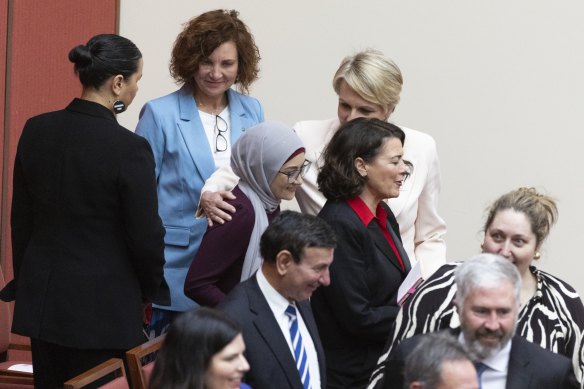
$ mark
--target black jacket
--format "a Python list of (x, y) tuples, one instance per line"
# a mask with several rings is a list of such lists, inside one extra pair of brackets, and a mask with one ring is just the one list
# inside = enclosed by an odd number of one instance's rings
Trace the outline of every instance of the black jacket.
[(157, 199), (153, 156), (147, 141), (120, 126), (111, 111), (97, 103), (75, 99), (66, 109), (37, 116), (27, 121), (18, 145), (14, 171), (14, 190), (11, 215), (14, 279), (1, 294), (4, 300), (16, 299), (12, 332), (68, 347), (100, 349), (126, 349), (141, 343), (142, 304), (155, 298), (163, 284), (163, 227), (157, 211)]
[(334, 260), (330, 268), (330, 285), (316, 290), (310, 300), (325, 351), (327, 363), (328, 388), (358, 388), (365, 387), (380, 355), (388, 335), (398, 313), (397, 295), (399, 287), (410, 269), (408, 257), (401, 243), (397, 221), (387, 205), (382, 203), (387, 215), (387, 228), (404, 263), (405, 271), (401, 268), (395, 253), (386, 239), (376, 219), (371, 220), (367, 226), (346, 201), (328, 201), (318, 216), (328, 222), (336, 233), (338, 245), (334, 252)]
[[(567, 357), (542, 348), (538, 345), (530, 342), (516, 334), (512, 339), (506, 383), (506, 389), (574, 389), (578, 387), (570, 361)], [(404, 339), (391, 353), (386, 363), (386, 372), (383, 379), (374, 387), (377, 389), (402, 389), (404, 384), (403, 372), (406, 359), (424, 335), (417, 335), (411, 338)], [(459, 330), (449, 331), (455, 337), (459, 335)]]
[[(250, 366), (250, 371), (245, 375), (245, 380), (253, 389), (302, 389), (303, 387), (293, 355), (268, 303), (258, 284), (256, 274), (249, 279), (239, 284), (228, 294), (226, 298), (218, 307), (229, 315), (241, 325), (246, 348), (245, 354)], [(324, 353), (310, 306), (308, 301), (295, 302), (299, 311), (310, 334), (316, 350), (320, 371), (321, 387), (326, 388), (326, 378)]]

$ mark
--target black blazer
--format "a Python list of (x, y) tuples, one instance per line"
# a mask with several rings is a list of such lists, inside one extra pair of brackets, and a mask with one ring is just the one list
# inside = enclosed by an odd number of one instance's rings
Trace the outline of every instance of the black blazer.
[[(506, 384), (506, 389), (569, 389), (578, 387), (573, 371), (570, 360), (563, 355), (554, 353), (526, 340), (517, 335), (512, 338), (511, 350), (509, 359), (508, 372)], [(403, 340), (391, 353), (386, 363), (386, 371), (384, 377), (374, 388), (399, 389), (404, 387), (403, 371), (406, 359), (424, 335), (417, 335), (411, 338)], [(459, 331), (451, 331), (453, 336), (458, 336)]]
[[(246, 346), (245, 354), (250, 366), (250, 370), (246, 375), (244, 380), (254, 389), (287, 389), (304, 389), (302, 385), (293, 355), (267, 301), (258, 285), (255, 274), (253, 277), (237, 285), (227, 296), (218, 308), (224, 311), (241, 325), (243, 329), (243, 336)], [(326, 388), (326, 377), (324, 353), (310, 306), (307, 301), (296, 302), (299, 311), (311, 336), (317, 353), (320, 370), (321, 386)]]
[(11, 223), (15, 280), (1, 293), (4, 300), (16, 299), (12, 332), (68, 347), (102, 349), (129, 349), (142, 341), (142, 303), (150, 301), (156, 296), (163, 281), (163, 228), (158, 214), (153, 154), (147, 141), (120, 126), (112, 112), (102, 105), (76, 98), (66, 109), (37, 116), (27, 121), (19, 142), (15, 163)]
[(398, 289), (410, 268), (409, 260), (402, 245), (397, 222), (394, 215), (386, 204), (382, 203), (388, 215), (388, 228), (406, 268), (405, 273), (400, 266), (398, 260), (374, 218), (367, 227), (351, 207), (344, 201), (333, 202), (328, 201), (318, 215), (329, 223), (336, 233), (338, 243), (330, 270), (331, 284), (327, 287), (319, 288), (312, 296), (311, 303), (325, 351), (327, 362), (327, 378), (330, 388), (356, 388), (365, 387), (379, 357), (398, 312), (397, 295)]

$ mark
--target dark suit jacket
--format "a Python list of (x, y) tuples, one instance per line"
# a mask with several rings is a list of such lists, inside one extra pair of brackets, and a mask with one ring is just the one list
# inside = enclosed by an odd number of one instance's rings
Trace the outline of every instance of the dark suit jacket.
[(147, 141), (120, 126), (112, 112), (104, 106), (76, 98), (66, 109), (41, 115), (28, 120), (19, 142), (15, 164), (11, 222), (15, 279), (4, 291), (2, 298), (16, 300), (14, 313), (13, 332), (68, 347), (102, 349), (127, 349), (142, 342), (142, 303), (152, 300), (158, 294), (163, 278), (163, 242), (164, 230), (158, 215), (153, 155)]
[[(547, 350), (516, 335), (512, 340), (506, 385), (506, 389), (569, 389), (578, 387), (573, 372), (570, 360), (566, 357)], [(386, 372), (384, 378), (374, 388), (402, 389), (404, 382), (403, 371), (406, 357), (411, 353), (423, 335), (417, 335), (411, 338), (403, 340), (392, 352), (386, 363)], [(458, 331), (453, 331), (452, 336), (458, 336)]]
[(334, 202), (328, 201), (318, 216), (327, 221), (335, 231), (338, 243), (330, 270), (331, 283), (329, 287), (320, 288), (314, 293), (311, 302), (325, 351), (327, 362), (327, 378), (330, 388), (354, 388), (365, 387), (378, 358), (399, 310), (397, 302), (397, 292), (409, 269), (409, 261), (401, 243), (397, 221), (387, 205), (382, 203), (388, 215), (388, 229), (406, 266), (406, 272), (402, 271), (394, 252), (385, 238), (375, 218), (366, 226), (352, 208), (344, 201)]
[[(243, 336), (246, 346), (245, 354), (250, 366), (250, 370), (246, 375), (244, 380), (254, 389), (287, 389), (303, 389), (294, 358), (283, 334), (259, 286), (255, 274), (253, 277), (237, 285), (227, 296), (218, 308), (224, 311), (241, 325), (243, 329)], [(298, 309), (312, 338), (317, 353), (320, 370), (321, 385), (324, 389), (326, 382), (324, 354), (310, 306), (307, 301), (297, 302)]]

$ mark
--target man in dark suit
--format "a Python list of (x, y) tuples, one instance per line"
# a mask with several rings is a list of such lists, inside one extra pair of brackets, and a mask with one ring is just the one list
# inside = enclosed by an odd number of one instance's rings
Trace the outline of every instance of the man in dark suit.
[(432, 333), (424, 336), (405, 360), (404, 376), (406, 385), (404, 389), (478, 389), (477, 373), (470, 356), (458, 341), (447, 333)]
[[(516, 267), (507, 259), (492, 254), (481, 254), (463, 263), (456, 271), (455, 280), (458, 288), (455, 302), (461, 321), (461, 331), (450, 333), (463, 344), (475, 362), (480, 388), (485, 389), (564, 389), (577, 387), (571, 364), (568, 358), (544, 349), (518, 336), (514, 336), (520, 299), (521, 279)], [(387, 360), (385, 382), (375, 387), (403, 389), (403, 367), (405, 359), (425, 335), (419, 335), (405, 340), (393, 352)]]
[(329, 267), (332, 262), (336, 238), (331, 228), (322, 219), (287, 210), (267, 228), (260, 241), (260, 251), (264, 261), (259, 271), (251, 278), (241, 283), (230, 293), (219, 307), (240, 323), (243, 329), (243, 336), (246, 346), (246, 355), (251, 369), (245, 376), (245, 381), (255, 389), (300, 389), (326, 387), (324, 354), (308, 299), (319, 286), (330, 284)]

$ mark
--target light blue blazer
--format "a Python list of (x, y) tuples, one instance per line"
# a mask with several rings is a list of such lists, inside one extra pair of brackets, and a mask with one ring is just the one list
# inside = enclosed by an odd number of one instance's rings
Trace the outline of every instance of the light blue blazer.
[[(190, 88), (184, 85), (181, 89), (170, 94), (147, 102), (141, 111), (136, 133), (147, 139), (151, 146), (155, 157), (159, 212), (166, 231), (165, 240), (165, 258), (164, 275), (171, 291), (171, 306), (158, 307), (177, 311), (184, 311), (194, 308), (198, 305), (184, 295), (183, 289), (186, 275), (207, 227), (207, 219), (196, 219), (195, 214), (202, 188), (206, 180), (216, 169), (210, 147)], [(252, 127), (264, 120), (263, 107), (257, 99), (240, 94), (230, 89), (227, 92), (230, 112), (231, 128), (231, 143), (234, 144), (245, 129)]]

